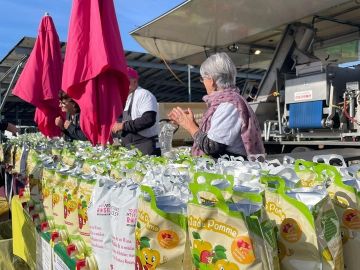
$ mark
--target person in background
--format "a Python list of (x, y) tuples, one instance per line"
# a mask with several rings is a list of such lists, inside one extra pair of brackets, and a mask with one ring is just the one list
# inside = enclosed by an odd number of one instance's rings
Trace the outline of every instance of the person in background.
[(135, 69), (128, 67), (127, 70), (130, 83), (129, 86), (129, 94), (127, 99), (122, 117), (122, 121), (114, 124), (111, 131), (114, 133), (122, 132), (120, 138), (123, 146), (128, 148), (135, 147), (139, 149), (143, 154), (154, 155), (158, 155), (160, 151), (157, 146), (159, 129), (158, 116), (158, 105), (155, 96), (149, 91), (138, 86), (139, 75)]
[(63, 131), (65, 140), (70, 141), (77, 140), (86, 141), (87, 139), (85, 135), (81, 130), (79, 121), (80, 119), (80, 109), (77, 103), (73, 100), (64, 92), (60, 90), (59, 96), (60, 102), (60, 106), (63, 112), (66, 113), (66, 118), (65, 122), (61, 116), (60, 116), (55, 119), (55, 124)]
[(8, 122), (4, 120), (0, 120), (0, 131), (3, 132), (6, 130), (10, 132), (11, 132), (15, 137), (18, 131), (17, 127), (15, 125)]
[(203, 99), (206, 103), (208, 107), (203, 116), (199, 126), (195, 121), (193, 113), (189, 108), (185, 111), (179, 107), (173, 109), (168, 115), (170, 119), (182, 127), (190, 133), (194, 140), (192, 154), (197, 156), (206, 154), (216, 158), (226, 154), (233, 156), (241, 156), (245, 158), (254, 155), (264, 155), (265, 153), (260, 127), (256, 117), (246, 100), (240, 95), (239, 90), (236, 86), (236, 78), (237, 72), (236, 67), (230, 58), (226, 53), (216, 53), (205, 60), (200, 67), (201, 81), (205, 86), (207, 94)]

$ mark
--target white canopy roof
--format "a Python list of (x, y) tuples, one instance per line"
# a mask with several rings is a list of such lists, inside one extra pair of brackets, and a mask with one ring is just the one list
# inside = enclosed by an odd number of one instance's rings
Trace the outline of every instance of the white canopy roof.
[[(292, 22), (308, 18), (307, 22), (311, 24), (312, 15), (321, 13), (326, 15), (328, 10), (339, 7), (343, 10), (355, 6), (354, 1), (344, 0), (303, 0), (299, 1), (291, 0), (188, 0), (172, 10), (130, 33), (147, 51), (156, 56), (168, 60), (176, 60), (190, 64), (200, 64), (206, 57), (205, 50), (221, 50), (236, 42), (239, 43), (239, 50), (235, 53), (229, 53), (237, 65), (259, 64), (251, 67), (258, 67), (263, 63), (267, 63), (271, 57), (283, 27)], [(263, 53), (259, 55), (250, 54), (250, 49), (261, 49)]]

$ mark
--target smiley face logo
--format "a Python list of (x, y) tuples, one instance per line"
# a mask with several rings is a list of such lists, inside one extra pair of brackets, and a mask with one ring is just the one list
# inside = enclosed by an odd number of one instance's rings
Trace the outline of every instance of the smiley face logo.
[(289, 242), (293, 243), (299, 241), (302, 235), (302, 233), (301, 229), (299, 225), (294, 219), (290, 218), (285, 218), (281, 224), (280, 229), (280, 233), (283, 239)]
[(158, 251), (150, 249), (151, 248), (144, 248), (141, 252), (144, 259), (145, 265), (142, 266), (147, 270), (155, 270), (156, 268), (160, 263), (160, 254)]

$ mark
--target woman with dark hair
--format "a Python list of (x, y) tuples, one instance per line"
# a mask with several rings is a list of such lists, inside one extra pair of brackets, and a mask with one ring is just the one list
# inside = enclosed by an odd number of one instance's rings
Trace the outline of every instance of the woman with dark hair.
[(66, 113), (66, 121), (64, 122), (62, 117), (60, 116), (55, 119), (55, 124), (63, 130), (65, 140), (70, 141), (77, 140), (86, 141), (87, 139), (85, 135), (81, 130), (79, 121), (80, 119), (80, 108), (76, 102), (72, 99), (64, 92), (60, 90), (59, 96), (60, 102), (60, 106), (63, 112)]

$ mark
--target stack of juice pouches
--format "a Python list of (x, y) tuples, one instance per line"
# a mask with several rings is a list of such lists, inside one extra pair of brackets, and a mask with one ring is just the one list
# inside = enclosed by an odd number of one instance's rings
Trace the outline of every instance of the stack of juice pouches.
[(78, 217), (79, 231), (80, 235), (87, 245), (90, 246), (90, 230), (88, 220), (88, 208), (93, 190), (96, 185), (97, 180), (98, 176), (92, 175), (84, 175), (80, 181), (78, 195)]
[(41, 188), (42, 196), (42, 201), (46, 218), (48, 222), (50, 227), (53, 228), (55, 223), (54, 222), (53, 210), (52, 205), (52, 191), (54, 187), (55, 177), (55, 167), (51, 166), (44, 166), (43, 171), (41, 182), (42, 190)]
[[(298, 175), (300, 179), (298, 183), (299, 187), (290, 189), (286, 188), (285, 181), (281, 177), (267, 175), (262, 177), (260, 181), (266, 185), (264, 196), (267, 214), (269, 218), (275, 221), (278, 227), (278, 238), (279, 256), (281, 269), (343, 269), (343, 257), (341, 239), (340, 223), (330, 198), (327, 192), (325, 185), (317, 185), (313, 187), (309, 187), (310, 183), (320, 183), (316, 176), (316, 172), (307, 168), (302, 169), (302, 164), (298, 163), (299, 166), (296, 171), (302, 170)], [(307, 187), (300, 187), (304, 183)]]
[[(85, 178), (82, 176), (74, 174), (70, 174), (65, 182), (63, 187), (64, 221), (69, 237), (70, 249), (69, 256), (73, 250), (73, 255), (78, 259), (86, 257), (86, 263), (95, 268), (96, 262), (92, 255), (89, 238), (90, 234), (87, 224), (87, 212), (82, 210), (85, 208), (86, 210), (90, 200), (89, 192), (91, 195), (92, 189), (88, 191), (89, 185), (94, 186), (95, 184), (94, 180)], [(80, 192), (81, 188), (85, 191)], [(84, 230), (85, 224), (86, 226), (86, 230)]]
[(261, 223), (262, 215), (262, 198), (255, 195), (255, 193), (247, 192), (246, 187), (242, 187), (238, 186), (234, 192), (232, 177), (221, 174), (201, 173), (195, 173), (194, 182), (190, 184), (190, 189), (193, 195), (193, 199), (188, 204), (188, 227), (191, 243), (191, 252), (193, 265), (193, 269), (278, 269), (278, 265), (276, 261), (276, 241), (273, 232), (268, 234), (265, 224)]
[(90, 242), (90, 233), (88, 225), (87, 207), (88, 207), (93, 189), (97, 181), (93, 177), (79, 174), (79, 168), (75, 167), (70, 169), (68, 165), (62, 164), (58, 164), (58, 168), (52, 173), (53, 179), (51, 182), (52, 212), (53, 218), (55, 222), (55, 230), (51, 233), (52, 242), (56, 245), (56, 249), (67, 254), (79, 267), (85, 266), (89, 269), (97, 269), (96, 260), (92, 253)]
[(63, 170), (56, 170), (54, 175), (54, 179), (51, 193), (52, 199), (52, 212), (55, 224), (56, 229), (61, 230), (66, 230), (64, 215), (64, 197), (63, 195), (64, 191), (64, 187), (70, 173), (67, 169)]

